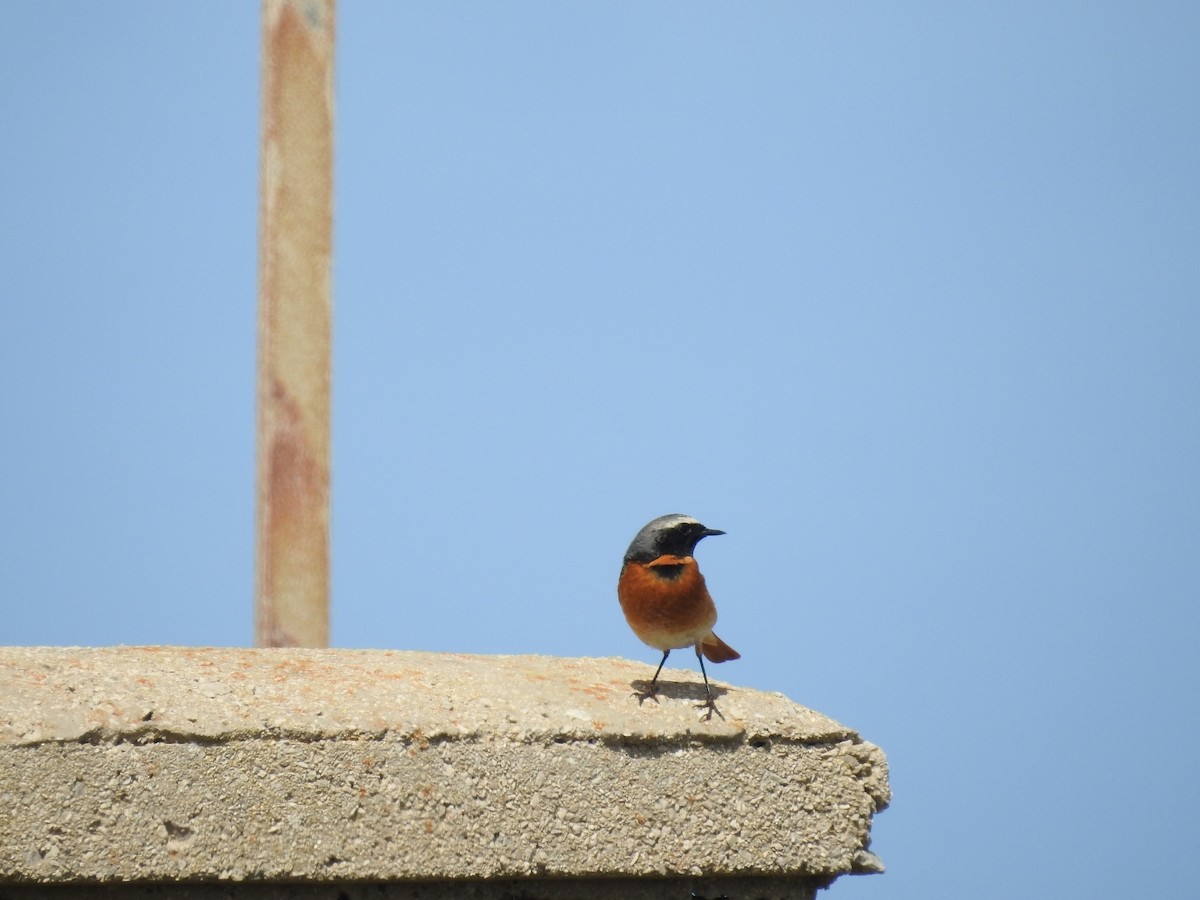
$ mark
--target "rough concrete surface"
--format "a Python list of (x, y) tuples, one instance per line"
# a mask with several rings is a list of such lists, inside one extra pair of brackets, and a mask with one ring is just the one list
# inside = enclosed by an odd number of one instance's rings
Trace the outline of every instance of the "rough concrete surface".
[(149, 648), (0, 648), (0, 897), (40, 886), (122, 882), (408, 882), (407, 892), (371, 896), (424, 897), (420, 884), (448, 879), (475, 886), (462, 896), (490, 897), (507, 880), (540, 885), (540, 893), (507, 892), (507, 896), (596, 896), (569, 886), (648, 876), (674, 886), (717, 898), (732, 881), (765, 896), (802, 896), (841, 873), (881, 870), (868, 848), (871, 819), (889, 800), (885, 755), (845, 727), (782, 696), (714, 684), (722, 717), (702, 722), (695, 704), (704, 694), (696, 672), (664, 669), (660, 702), (637, 703), (630, 685), (646, 681), (653, 668), (626, 660), (453, 655), (390, 651)]

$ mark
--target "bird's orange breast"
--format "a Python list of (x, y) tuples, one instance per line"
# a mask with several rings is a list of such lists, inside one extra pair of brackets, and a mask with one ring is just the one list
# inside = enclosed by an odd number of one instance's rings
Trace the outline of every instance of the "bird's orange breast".
[(710, 633), (717, 617), (716, 609), (706, 587), (705, 581), (693, 557), (664, 556), (647, 563), (625, 562), (618, 584), (618, 596), (626, 620), (639, 639), (656, 649), (665, 650), (691, 646)]

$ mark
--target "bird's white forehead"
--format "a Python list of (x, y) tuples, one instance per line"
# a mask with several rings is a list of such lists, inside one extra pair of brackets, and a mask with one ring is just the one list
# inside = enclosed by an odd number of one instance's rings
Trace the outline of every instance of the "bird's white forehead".
[(658, 518), (649, 523), (647, 527), (652, 527), (656, 530), (670, 528), (680, 524), (686, 523), (700, 525), (698, 520), (690, 516), (679, 514), (672, 514), (664, 516)]

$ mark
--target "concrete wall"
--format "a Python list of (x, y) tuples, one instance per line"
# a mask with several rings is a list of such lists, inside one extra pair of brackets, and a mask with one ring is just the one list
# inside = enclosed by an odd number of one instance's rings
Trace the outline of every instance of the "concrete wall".
[(648, 678), (653, 668), (624, 660), (472, 656), (383, 651), (158, 648), (0, 648), (0, 897), (93, 895), (223, 897), (589, 897), (808, 897), (841, 874), (882, 870), (868, 846), (871, 817), (889, 802), (884, 753), (838, 723), (775, 694), (716, 685), (721, 716), (704, 723), (695, 707), (704, 690), (695, 671), (664, 670), (660, 702), (637, 703), (630, 684)]

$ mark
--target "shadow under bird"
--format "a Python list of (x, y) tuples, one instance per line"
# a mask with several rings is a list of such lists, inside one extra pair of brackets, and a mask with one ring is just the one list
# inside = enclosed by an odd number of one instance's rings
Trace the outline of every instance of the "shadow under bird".
[(722, 641), (712, 630), (717, 618), (717, 611), (694, 556), (696, 544), (705, 537), (726, 534), (719, 530), (708, 528), (690, 516), (673, 514), (653, 519), (636, 534), (625, 555), (618, 584), (618, 597), (626, 620), (637, 637), (648, 645), (664, 653), (648, 689), (638, 693), (641, 702), (658, 694), (657, 679), (672, 649), (691, 647), (695, 649), (704, 680), (707, 700), (698, 707), (707, 710), (702, 719), (709, 719), (716, 708), (704, 665), (704, 658), (716, 663), (740, 658), (740, 654)]

